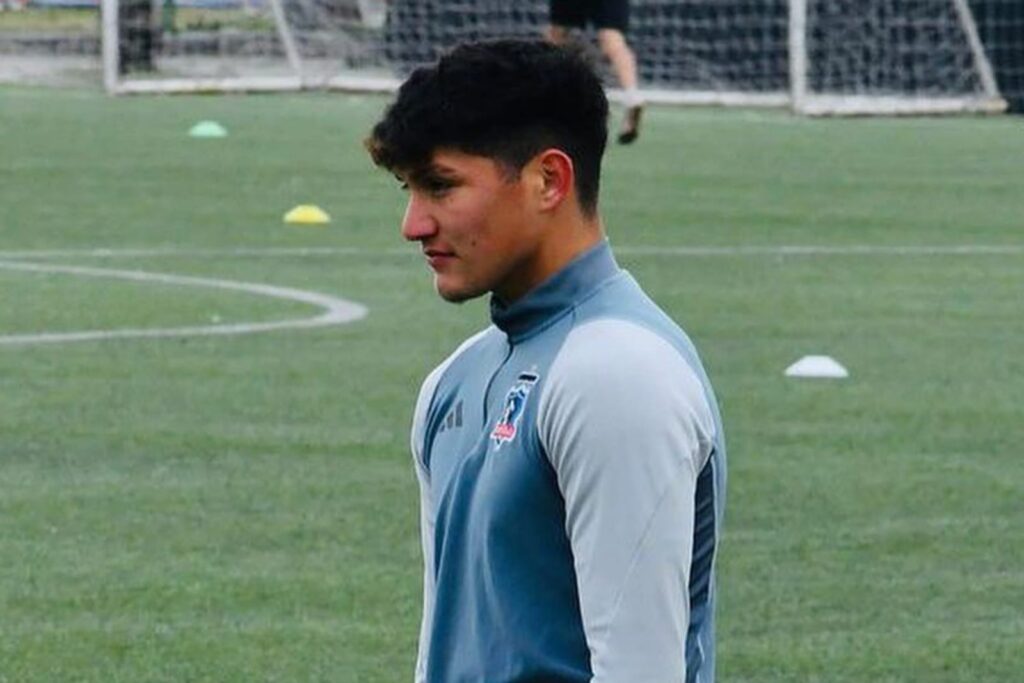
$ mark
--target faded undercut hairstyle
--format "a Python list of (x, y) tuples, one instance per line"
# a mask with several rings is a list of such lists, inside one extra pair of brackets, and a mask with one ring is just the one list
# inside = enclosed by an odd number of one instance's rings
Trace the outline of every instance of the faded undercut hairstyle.
[(440, 58), (435, 65), (416, 69), (401, 86), (396, 97), (365, 143), (376, 165), (398, 173), (413, 173), (427, 169), (438, 149), (449, 149), (492, 159), (505, 167), (514, 178), (535, 155), (548, 148), (558, 148), (572, 159), (575, 171), (575, 187), (582, 211), (591, 216), (596, 212), (600, 178), (600, 166), (607, 139), (608, 103), (599, 79), (581, 52), (532, 40), (500, 40), (463, 44)]

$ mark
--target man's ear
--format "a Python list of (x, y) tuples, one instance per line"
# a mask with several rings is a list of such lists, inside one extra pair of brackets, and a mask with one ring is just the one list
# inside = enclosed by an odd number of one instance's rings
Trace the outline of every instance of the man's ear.
[(572, 159), (564, 152), (556, 148), (548, 148), (538, 154), (531, 162), (531, 171), (534, 179), (533, 188), (537, 207), (543, 211), (550, 211), (559, 207), (575, 190), (575, 173)]

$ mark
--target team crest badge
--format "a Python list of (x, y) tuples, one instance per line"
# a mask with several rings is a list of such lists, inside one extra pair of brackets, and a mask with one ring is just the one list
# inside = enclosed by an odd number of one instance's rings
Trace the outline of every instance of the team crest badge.
[(517, 434), (519, 423), (525, 408), (526, 402), (531, 390), (538, 380), (540, 376), (532, 372), (522, 372), (518, 377), (515, 383), (506, 396), (503, 411), (491, 434), (491, 438), (498, 448), (504, 443), (514, 440)]

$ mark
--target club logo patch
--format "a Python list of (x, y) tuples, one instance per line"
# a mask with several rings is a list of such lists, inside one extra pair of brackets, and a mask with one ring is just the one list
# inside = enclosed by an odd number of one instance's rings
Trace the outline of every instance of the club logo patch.
[(522, 372), (518, 377), (515, 383), (506, 396), (503, 411), (491, 434), (491, 438), (498, 448), (504, 443), (514, 440), (517, 434), (520, 420), (524, 411), (527, 399), (533, 387), (539, 379), (539, 375), (532, 372)]

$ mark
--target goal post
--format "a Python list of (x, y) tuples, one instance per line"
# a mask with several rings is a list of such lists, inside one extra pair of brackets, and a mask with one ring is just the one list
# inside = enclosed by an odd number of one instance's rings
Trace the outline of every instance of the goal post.
[(119, 78), (119, 63), (120, 53), (119, 49), (120, 33), (118, 18), (118, 8), (116, 1), (102, 0), (101, 11), (101, 52), (104, 88), (109, 93), (118, 94)]
[[(659, 103), (759, 107), (788, 107), (804, 115), (911, 114), (1003, 111), (1005, 107), (968, 0), (633, 0), (629, 40), (636, 53), (641, 86), (648, 101)], [(294, 0), (102, 0), (104, 84), (111, 93), (228, 92), (322, 89), (353, 91), (392, 91), (404, 75), (459, 42), (472, 39), (542, 35), (547, 19), (547, 0)], [(164, 32), (153, 40), (154, 67), (126, 73), (120, 53), (126, 43), (119, 21), (121, 2), (152, 2), (158, 12), (173, 4), (206, 13), (183, 28)]]

